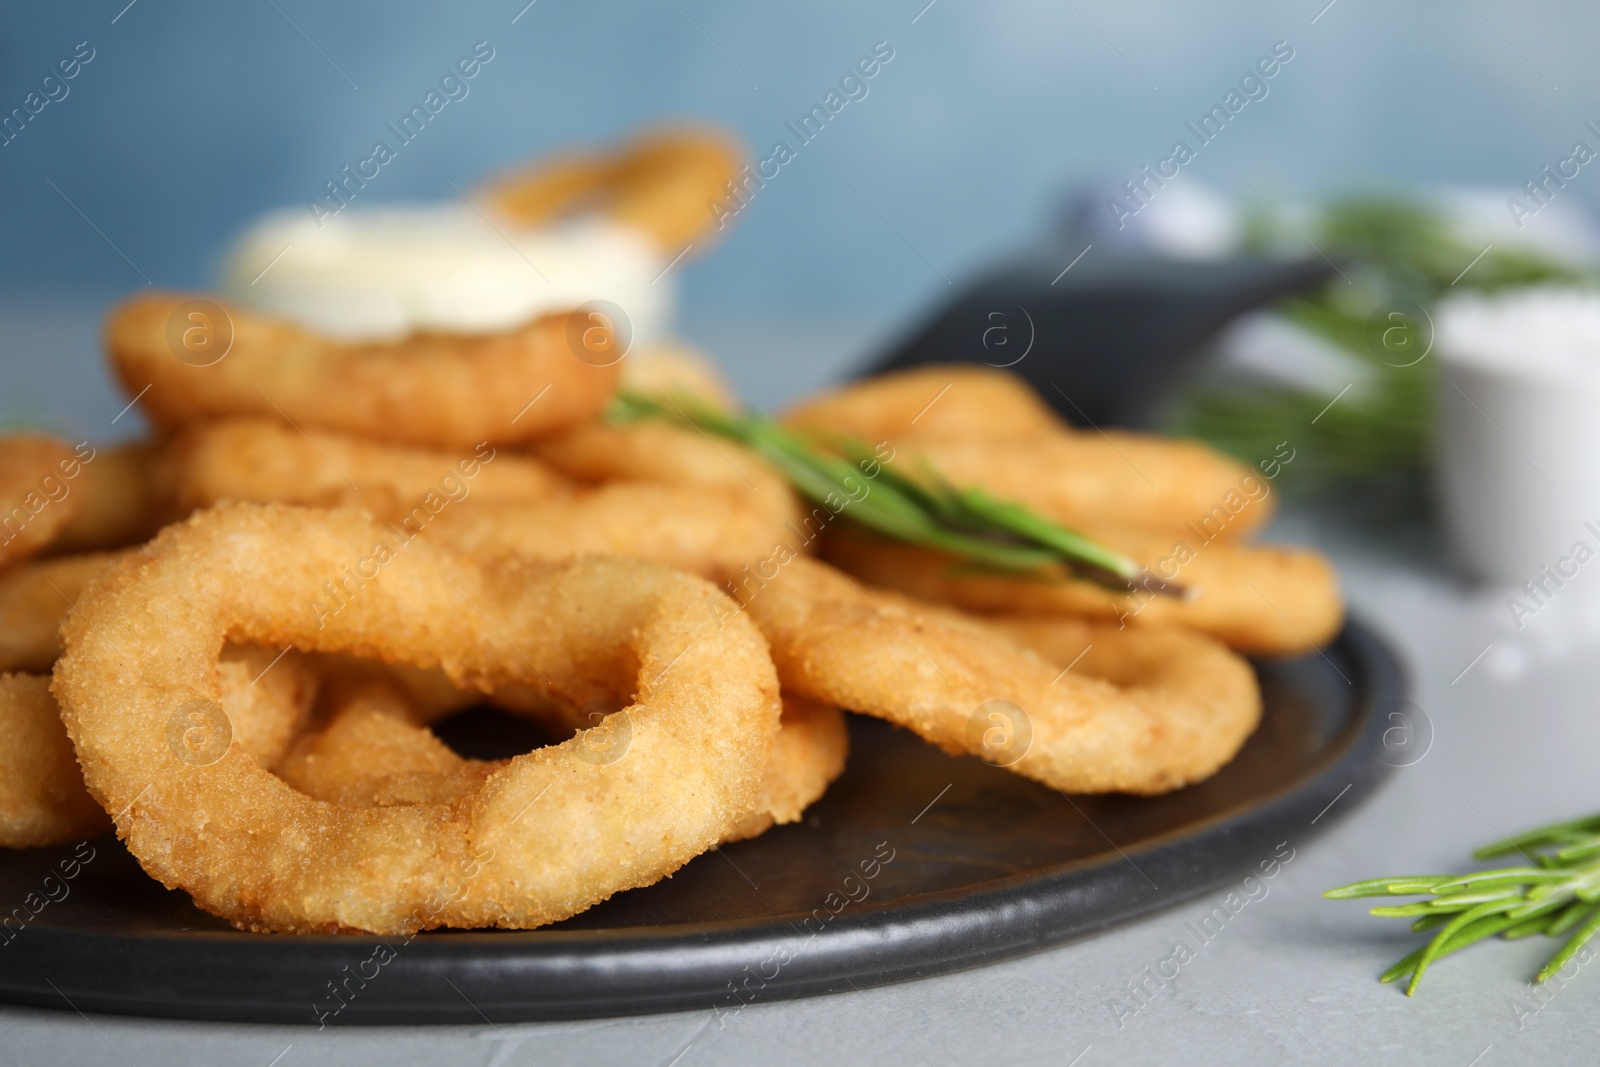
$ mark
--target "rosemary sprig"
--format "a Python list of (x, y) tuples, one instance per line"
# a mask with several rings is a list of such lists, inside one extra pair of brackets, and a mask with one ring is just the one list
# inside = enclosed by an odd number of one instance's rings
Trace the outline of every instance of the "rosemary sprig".
[[(1540, 284), (1595, 284), (1597, 272), (1543, 254), (1467, 237), (1445, 212), (1413, 197), (1376, 193), (1339, 198), (1322, 206), (1309, 229), (1318, 246), (1341, 270), (1319, 290), (1279, 302), (1274, 309), (1286, 319), (1329, 344), (1349, 361), (1349, 381), (1364, 383), (1330, 407), (1330, 396), (1316, 389), (1227, 377), (1197, 383), (1179, 398), (1168, 427), (1179, 436), (1197, 437), (1252, 463), (1271, 452), (1278, 441), (1292, 440), (1299, 457), (1278, 485), (1288, 491), (1328, 496), (1361, 482), (1397, 474), (1415, 481), (1431, 467), (1437, 358), (1425, 358), (1433, 342), (1432, 309), (1443, 296), (1465, 290), (1490, 291)], [(1247, 244), (1256, 254), (1303, 248), (1304, 235), (1264, 208), (1247, 219)]]
[(1015, 502), (999, 499), (976, 487), (957, 488), (926, 467), (918, 478), (910, 477), (858, 440), (838, 435), (825, 440), (796, 433), (758, 412), (728, 412), (687, 394), (662, 395), (660, 401), (634, 390), (621, 390), (606, 413), (611, 422), (663, 419), (740, 442), (772, 464), (804, 498), (834, 510), (839, 501), (848, 501), (840, 516), (897, 541), (945, 551), (969, 568), (1047, 578), (1077, 575), (1122, 592), (1141, 590), (1178, 595), (1182, 588), (1164, 581), (1130, 559)]
[(1413, 930), (1438, 930), (1428, 944), (1402, 958), (1379, 978), (1386, 983), (1411, 975), (1406, 994), (1414, 993), (1424, 972), (1435, 960), (1496, 934), (1509, 940), (1540, 934), (1552, 937), (1568, 935), (1565, 944), (1539, 971), (1534, 981), (1541, 983), (1561, 970), (1600, 930), (1600, 814), (1538, 828), (1476, 850), (1474, 858), (1482, 860), (1519, 852), (1528, 865), (1487, 870), (1465, 875), (1430, 875), (1372, 879), (1332, 889), (1323, 894), (1330, 899), (1394, 896), (1428, 895), (1430, 899), (1403, 905), (1374, 907), (1372, 915), (1414, 918)]

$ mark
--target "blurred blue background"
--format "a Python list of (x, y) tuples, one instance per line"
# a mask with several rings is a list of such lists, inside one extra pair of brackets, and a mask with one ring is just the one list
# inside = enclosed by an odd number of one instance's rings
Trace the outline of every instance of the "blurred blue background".
[[(82, 40), (96, 57), (0, 154), (5, 259), (0, 264), (0, 306), (88, 308), (70, 327), (72, 344), (92, 344), (96, 306), (138, 286), (205, 286), (227, 239), (261, 210), (310, 200), (481, 39), (496, 58), (362, 194), (364, 201), (448, 198), (498, 167), (568, 144), (606, 141), (654, 119), (701, 118), (728, 125), (761, 155), (880, 40), (895, 58), (757, 197), (719, 248), (682, 270), (683, 331), (737, 364), (736, 375), (757, 401), (771, 401), (888, 342), (956, 281), (1048, 228), (1063, 194), (1087, 181), (1121, 182), (1158, 157), (1277, 40), (1290, 41), (1296, 56), (1182, 177), (1239, 196), (1288, 195), (1409, 181), (1519, 185), (1567, 153), (1586, 119), (1600, 117), (1600, 71), (1589, 56), (1600, 13), (1589, 5), (1478, 0), (1381, 5), (1366, 0), (1182, 3), (1171, 0), (1039, 0), (770, 4), (699, 0), (338, 3), (256, 0), (224, 5), (178, 0), (98, 0), (75, 4), (7, 4), (0, 18), (0, 112), (15, 107)], [(52, 393), (62, 387), (21, 369), (53, 336), (43, 326), (5, 331), (6, 389)], [(1597, 179), (1586, 170), (1561, 195), (1587, 201)]]

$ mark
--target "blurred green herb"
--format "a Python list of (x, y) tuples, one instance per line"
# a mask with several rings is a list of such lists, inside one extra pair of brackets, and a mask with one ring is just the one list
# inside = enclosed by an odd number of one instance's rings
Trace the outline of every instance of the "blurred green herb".
[[(1450, 290), (1490, 291), (1534, 284), (1594, 281), (1591, 273), (1533, 252), (1467, 243), (1452, 227), (1445, 215), (1411, 199), (1369, 195), (1336, 201), (1327, 206), (1313, 227), (1316, 244), (1340, 269), (1319, 291), (1280, 302), (1274, 310), (1350, 359), (1352, 389), (1330, 406), (1327, 393), (1288, 385), (1236, 381), (1199, 385), (1182, 398), (1171, 431), (1199, 438), (1251, 463), (1272, 452), (1279, 441), (1293, 441), (1300, 457), (1285, 477), (1286, 488), (1313, 492), (1391, 472), (1418, 473), (1428, 468), (1432, 441), (1434, 360), (1427, 357), (1433, 341), (1432, 313), (1439, 299)], [(1266, 211), (1249, 220), (1247, 244), (1255, 252), (1277, 251), (1283, 244), (1282, 222)]]
[(654, 399), (637, 391), (623, 390), (613, 400), (606, 417), (615, 424), (660, 418), (739, 442), (773, 465), (803, 497), (892, 540), (948, 552), (967, 568), (1047, 578), (1074, 574), (1122, 591), (1180, 592), (1128, 558), (1017, 503), (996, 498), (977, 487), (957, 488), (926, 467), (919, 478), (910, 478), (862, 442), (838, 435), (825, 442), (788, 430), (764, 414), (728, 412), (683, 393)]
[(1438, 930), (1427, 944), (1402, 958), (1379, 978), (1386, 983), (1410, 976), (1406, 994), (1414, 993), (1425, 971), (1435, 960), (1496, 934), (1510, 940), (1538, 934), (1567, 938), (1534, 979), (1541, 983), (1565, 967), (1600, 930), (1600, 814), (1534, 829), (1478, 850), (1473, 857), (1482, 860), (1518, 852), (1528, 865), (1487, 870), (1468, 875), (1428, 875), (1372, 879), (1329, 890), (1324, 895), (1331, 899), (1423, 895), (1430, 898), (1416, 903), (1372, 908), (1373, 915), (1413, 918), (1412, 930)]

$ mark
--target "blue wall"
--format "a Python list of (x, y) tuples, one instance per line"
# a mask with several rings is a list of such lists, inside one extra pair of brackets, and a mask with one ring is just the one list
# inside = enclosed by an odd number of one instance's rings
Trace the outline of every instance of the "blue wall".
[[(1394, 4), (1338, 0), (1312, 24), (1326, 0), (1181, 3), (1170, 0), (974, 3), (968, 0), (779, 4), (700, 0), (538, 0), (512, 24), (524, 0), (468, 3), (147, 0), (7, 6), (0, 18), (0, 111), (12, 108), (82, 40), (96, 56), (0, 155), (0, 282), (14, 294), (40, 285), (111, 291), (141, 285), (203, 285), (228, 235), (260, 209), (308, 200), (480, 39), (496, 58), (363, 195), (371, 199), (448, 197), (496, 167), (566, 143), (608, 138), (654, 118), (700, 115), (730, 125), (763, 152), (880, 39), (895, 58), (752, 204), (725, 245), (683, 274), (690, 316), (723, 308), (889, 324), (903, 321), (958, 276), (1031, 236), (1061, 192), (1086, 179), (1123, 179), (1166, 153), (1184, 124), (1218, 100), (1274, 41), (1289, 40), (1296, 57), (1185, 173), (1186, 178), (1250, 196), (1248, 183), (1287, 195), (1392, 180), (1519, 184), (1565, 153), (1586, 118), (1600, 118), (1600, 68), (1589, 53), (1600, 31), (1600, 10), (1590, 5), (1482, 0)], [(1600, 179), (1586, 172), (1568, 192), (1586, 200)]]

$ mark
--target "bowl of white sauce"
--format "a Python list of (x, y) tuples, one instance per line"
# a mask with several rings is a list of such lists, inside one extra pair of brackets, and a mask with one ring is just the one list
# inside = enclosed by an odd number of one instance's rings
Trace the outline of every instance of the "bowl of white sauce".
[(1459, 561), (1480, 577), (1531, 587), (1546, 599), (1575, 578), (1586, 563), (1600, 555), (1600, 290), (1536, 287), (1454, 297), (1436, 308), (1435, 349), (1440, 363), (1437, 471), (1446, 524)]

